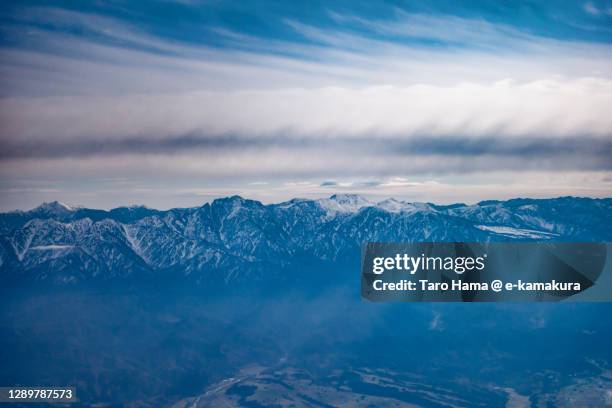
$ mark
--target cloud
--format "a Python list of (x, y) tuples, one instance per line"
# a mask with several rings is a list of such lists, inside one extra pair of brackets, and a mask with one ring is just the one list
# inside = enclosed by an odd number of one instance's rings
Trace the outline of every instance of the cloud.
[(612, 16), (612, 7), (603, 7), (599, 8), (592, 2), (588, 2), (583, 5), (585, 12), (594, 16), (599, 16), (603, 15)]
[[(612, 152), (612, 72), (612, 48), (609, 44), (544, 37), (506, 24), (446, 15), (412, 14), (397, 10), (389, 20), (332, 12), (327, 25), (286, 18), (281, 24), (292, 36), (269, 38), (213, 25), (206, 32), (215, 36), (215, 44), (182, 41), (158, 35), (117, 18), (56, 8), (25, 8), (1, 29), (6, 42), (0, 49), (0, 182), (16, 188), (28, 188), (26, 180), (53, 180), (52, 190), (81, 178), (128, 178), (142, 182), (148, 178), (178, 192), (170, 180), (190, 180), (179, 189), (186, 195), (206, 179), (205, 194), (221, 193), (220, 185), (254, 189), (254, 194), (264, 194), (256, 182), (267, 182), (266, 189), (279, 197), (286, 193), (274, 190), (274, 182), (295, 194), (317, 195), (338, 189), (386, 194), (408, 191), (420, 197), (461, 197), (453, 185), (475, 183), (474, 177), (483, 173), (497, 175), (473, 189), (462, 189), (466, 197), (501, 194), (508, 180), (519, 179), (524, 190), (537, 193), (534, 182), (522, 180), (530, 172), (549, 187), (545, 194), (572, 192), (581, 187), (581, 174), (596, 174), (596, 178), (585, 184), (584, 194), (609, 195), (609, 184), (602, 185), (602, 174), (609, 177)], [(559, 174), (571, 174), (566, 182)]]
[(600, 13), (598, 8), (591, 2), (588, 2), (584, 4), (584, 10), (588, 13), (594, 15), (599, 15)]
[[(193, 172), (234, 177), (245, 171), (255, 177), (269, 177), (275, 173), (302, 177), (334, 175), (370, 176), (369, 180), (346, 182), (325, 179), (320, 186), (345, 188), (373, 187), (381, 183), (374, 176), (396, 174), (433, 174), (466, 173), (491, 170), (612, 170), (612, 141), (602, 137), (582, 136), (568, 138), (550, 137), (513, 138), (493, 137), (409, 137), (397, 136), (375, 137), (361, 136), (327, 137), (319, 135), (296, 138), (283, 134), (273, 136), (219, 135), (192, 134), (173, 137), (156, 138), (143, 136), (125, 138), (119, 137), (99, 141), (83, 138), (3, 141), (0, 150), (0, 161), (38, 160), (89, 159), (109, 160), (115, 157), (135, 163), (155, 161), (174, 167), (178, 165), (185, 167), (185, 173)], [(398, 177), (386, 183), (409, 186), (415, 182)], [(196, 167), (187, 161), (196, 161)], [(205, 165), (212, 167), (206, 172)]]
[(383, 184), (382, 182), (377, 180), (369, 180), (347, 181), (341, 181), (341, 182), (330, 180), (325, 180), (318, 185), (321, 187), (326, 187), (331, 189), (335, 191), (336, 190), (348, 189), (352, 190), (357, 189), (368, 189), (377, 187)]
[(235, 174), (241, 170), (268, 177), (274, 171), (303, 176), (307, 173), (327, 177), (350, 173), (374, 177), (381, 174), (465, 173), (496, 169), (587, 170), (609, 170), (612, 153), (612, 116), (607, 114), (607, 107), (612, 105), (612, 81), (587, 79), (572, 81), (552, 81), (523, 84), (502, 83), (491, 86), (463, 84), (450, 87), (419, 85), (409, 87), (327, 88), (220, 92), (214, 91), (158, 95), (130, 95), (119, 97), (30, 97), (10, 98), (0, 101), (0, 117), (3, 124), (0, 160), (102, 157), (124, 156), (146, 164), (149, 156), (167, 155), (167, 161), (176, 160), (187, 169), (193, 168), (179, 156), (191, 153), (213, 167), (210, 174)]
[(500, 82), (488, 85), (465, 83), (449, 86), (428, 85), (363, 87), (357, 88), (337, 87), (223, 91), (212, 91), (114, 96), (24, 97), (5, 98), (0, 103), (4, 138), (42, 139), (50, 135), (67, 139), (78, 138), (102, 140), (143, 135), (153, 138), (198, 132), (209, 135), (248, 134), (252, 136), (282, 134), (292, 137), (325, 135), (329, 137), (402, 135), (406, 137), (450, 137), (454, 135), (514, 137), (530, 137), (536, 135), (565, 137), (578, 135), (605, 136), (612, 134), (612, 116), (605, 114), (612, 103), (612, 80), (587, 78), (572, 80), (546, 80), (524, 83)]
[[(409, 13), (400, 9), (395, 9), (395, 19), (376, 20), (357, 16), (331, 12), (332, 19), (346, 26), (352, 26), (368, 30), (388, 38), (414, 39), (435, 41), (434, 44), (449, 47), (469, 46), (485, 49), (517, 48), (528, 49), (534, 44), (548, 42), (552, 45), (556, 41), (536, 36), (530, 33), (505, 24), (498, 23), (494, 24), (482, 19), (465, 18), (449, 15), (439, 15), (416, 13)], [(294, 27), (307, 35), (314, 30), (306, 31), (304, 27), (296, 26)]]

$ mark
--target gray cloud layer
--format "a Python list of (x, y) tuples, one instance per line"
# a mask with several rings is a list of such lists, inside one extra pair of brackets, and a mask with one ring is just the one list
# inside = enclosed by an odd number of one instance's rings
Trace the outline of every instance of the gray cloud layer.
[[(419, 138), (387, 137), (383, 138), (353, 137), (338, 137), (326, 138), (319, 135), (299, 138), (282, 135), (273, 137), (232, 135), (209, 136), (193, 134), (174, 137), (156, 138), (143, 136), (98, 140), (86, 138), (67, 140), (60, 138), (24, 141), (3, 141), (0, 145), (0, 160), (14, 159), (42, 159), (99, 157), (121, 155), (133, 156), (144, 155), (171, 155), (196, 152), (230, 155), (234, 152), (249, 152), (255, 156), (271, 149), (310, 154), (332, 150), (339, 156), (350, 156), (357, 159), (372, 156), (412, 157), (417, 156), (455, 157), (467, 159), (478, 156), (490, 157), (492, 166), (499, 166), (498, 156), (502, 158), (514, 157), (515, 169), (529, 162), (531, 168), (551, 168), (581, 170), (612, 170), (612, 140), (600, 137), (580, 136), (568, 138), (534, 137), (517, 139), (492, 137), (436, 137), (426, 136)], [(429, 171), (443, 167), (433, 159)], [(470, 168), (462, 165), (464, 171)]]

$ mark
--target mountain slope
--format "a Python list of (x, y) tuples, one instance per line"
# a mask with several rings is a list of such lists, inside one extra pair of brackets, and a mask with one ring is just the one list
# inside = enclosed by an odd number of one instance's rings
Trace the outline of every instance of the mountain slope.
[(46, 203), (32, 210), (0, 214), (0, 280), (38, 280), (62, 283), (160, 276), (185, 277), (200, 282), (227, 282), (265, 276), (307, 262), (338, 263), (357, 257), (361, 243), (376, 241), (467, 241), (522, 240), (612, 241), (612, 199), (593, 199), (566, 197), (546, 200), (524, 199), (482, 202), (475, 205), (440, 206), (423, 203), (408, 203), (391, 199), (376, 203), (354, 195), (335, 195), (327, 199), (317, 200), (295, 199), (283, 203), (267, 205), (237, 196), (218, 199), (201, 207), (161, 211), (140, 207), (122, 207), (108, 211), (71, 207), (58, 202)]

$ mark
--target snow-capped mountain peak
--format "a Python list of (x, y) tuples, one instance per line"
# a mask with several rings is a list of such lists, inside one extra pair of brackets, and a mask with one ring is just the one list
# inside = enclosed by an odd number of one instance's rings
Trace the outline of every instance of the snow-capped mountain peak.
[(398, 200), (393, 198), (389, 198), (380, 202), (376, 204), (376, 207), (391, 213), (411, 213), (429, 211), (435, 211), (429, 204), (416, 202), (417, 203), (411, 203), (403, 201)]
[(373, 206), (374, 203), (356, 194), (335, 194), (328, 198), (317, 200), (318, 204), (329, 213), (351, 213), (356, 212), (365, 207)]
[(51, 202), (46, 202), (37, 207), (32, 210), (32, 212), (40, 213), (50, 215), (64, 215), (70, 213), (74, 211), (74, 209), (68, 205), (59, 201), (53, 201)]

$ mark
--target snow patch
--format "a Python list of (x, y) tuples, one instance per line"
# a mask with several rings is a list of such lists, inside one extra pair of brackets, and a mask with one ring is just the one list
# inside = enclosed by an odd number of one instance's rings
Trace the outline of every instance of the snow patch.
[(24, 259), (25, 255), (29, 249), (30, 246), (33, 239), (33, 234), (30, 234), (26, 239), (26, 240), (21, 251), (16, 242), (11, 242), (11, 244), (15, 252), (15, 254), (20, 262)]
[(537, 238), (550, 239), (558, 235), (557, 234), (541, 231), (501, 226), (479, 225), (474, 226), (480, 230), (489, 231), (497, 234), (514, 237), (529, 238)]
[(146, 256), (145, 257), (145, 252), (141, 246), (140, 240), (135, 236), (131, 234), (131, 229), (127, 226), (122, 224), (122, 228), (126, 239), (132, 250), (142, 259), (147, 263), (149, 262)]
[(52, 250), (66, 250), (74, 248), (74, 245), (59, 245), (51, 244), (53, 245), (48, 245), (34, 246), (29, 248), (29, 250), (37, 250), (41, 251)]

